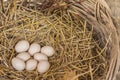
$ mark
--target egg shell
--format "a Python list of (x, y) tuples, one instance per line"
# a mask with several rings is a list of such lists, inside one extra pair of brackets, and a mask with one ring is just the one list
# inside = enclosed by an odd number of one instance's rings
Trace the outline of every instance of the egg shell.
[(41, 53), (42, 53), (48, 56), (48, 57), (52, 56), (55, 52), (56, 51), (52, 48), (54, 47), (49, 46), (45, 46), (41, 48)]
[(41, 61), (38, 63), (37, 70), (40, 74), (42, 74), (48, 71), (50, 67), (50, 63), (48, 61), (44, 60), (42, 61)]
[(29, 48), (29, 42), (26, 40), (22, 40), (18, 42), (15, 46), (15, 51), (19, 53), (20, 52), (24, 52), (28, 50)]
[(26, 61), (31, 57), (29, 53), (27, 52), (23, 52), (19, 53), (16, 57), (22, 59), (24, 61)]
[(31, 55), (33, 56), (34, 54), (40, 52), (41, 47), (40, 46), (40, 45), (36, 43), (32, 43), (30, 46), (29, 50), (28, 51), (30, 54)]
[(39, 53), (35, 53), (34, 55), (34, 59), (38, 61), (47, 60), (48, 60), (48, 58), (45, 54)]
[(12, 64), (13, 68), (14, 68), (19, 71), (21, 71), (25, 69), (25, 62), (22, 60), (18, 58), (14, 57), (12, 60)]
[(37, 65), (37, 61), (34, 59), (29, 59), (26, 63), (26, 70), (31, 71), (36, 69)]
[(2, 1), (7, 2), (9, 0), (4, 0)]

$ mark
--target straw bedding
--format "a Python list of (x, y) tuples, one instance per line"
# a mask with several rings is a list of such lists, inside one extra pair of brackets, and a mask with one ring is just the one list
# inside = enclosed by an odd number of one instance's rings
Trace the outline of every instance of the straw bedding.
[[(108, 74), (107, 79), (108, 80), (112, 80), (113, 76), (109, 77), (110, 75), (114, 75), (113, 71), (109, 71), (109, 69), (114, 69), (110, 66), (110, 62), (111, 64), (115, 64), (116, 57), (118, 53), (118, 43), (116, 30), (113, 23), (111, 18), (111, 14), (109, 14), (109, 8), (104, 1), (99, 2), (99, 0), (83, 1), (79, 2), (70, 0), (70, 2), (62, 1), (56, 1), (58, 0), (54, 1), (59, 3), (57, 5), (51, 1), (51, 5), (47, 6), (46, 7), (47, 3), (43, 5), (34, 4), (33, 3), (31, 8), (29, 3), (29, 5), (24, 5), (27, 3), (21, 2), (17, 3), (16, 1), (8, 3), (10, 4), (6, 6), (1, 8), (0, 17), (0, 52), (0, 78), (3, 80), (105, 80), (107, 74)], [(16, 71), (11, 65), (11, 59), (17, 54), (14, 50), (14, 47), (17, 41), (24, 39), (25, 39), (31, 42), (38, 42), (42, 46), (46, 45), (50, 45), (54, 47), (56, 51), (56, 54), (52, 57), (49, 60), (51, 64), (51, 69), (50, 67), (49, 71), (44, 74), (40, 74), (36, 71)], [(112, 60), (111, 56), (114, 56)], [(106, 4), (104, 5), (104, 7), (102, 3)], [(40, 6), (44, 6), (42, 7), (40, 9)], [(38, 5), (38, 7), (34, 6)], [(113, 51), (115, 54), (113, 55)], [(82, 5), (77, 5), (80, 4)]]

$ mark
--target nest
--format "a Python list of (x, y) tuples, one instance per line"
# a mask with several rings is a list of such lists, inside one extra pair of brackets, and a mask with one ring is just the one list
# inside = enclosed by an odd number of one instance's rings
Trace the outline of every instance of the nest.
[[(10, 1), (8, 5), (7, 1), (3, 6), (3, 1), (1, 5), (0, 20), (0, 74), (0, 78), (3, 80), (41, 80), (78, 80), (111, 80), (115, 79), (115, 75), (118, 69), (118, 58), (117, 58), (119, 51), (119, 44), (117, 32), (114, 24), (113, 23), (111, 15), (110, 10), (105, 1), (97, 0), (80, 1), (74, 0), (76, 1), (68, 0), (50, 0), (52, 1), (47, 0), (40, 2), (27, 2), (21, 1), (17, 2), (16, 0), (12, 1)], [(49, 70), (49, 71), (44, 74), (40, 74), (36, 71), (17, 71), (12, 67), (11, 63), (11, 59), (17, 54), (14, 50), (14, 47), (17, 41), (24, 39), (25, 39), (31, 42), (36, 42), (40, 44), (42, 45), (40, 46), (50, 45), (54, 47), (56, 51), (56, 54), (49, 59), (51, 66)]]

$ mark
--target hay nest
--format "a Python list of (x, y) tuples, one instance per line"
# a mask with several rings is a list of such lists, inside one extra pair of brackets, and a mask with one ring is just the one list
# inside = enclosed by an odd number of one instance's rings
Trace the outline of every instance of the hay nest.
[[(35, 2), (27, 2), (23, 0), (18, 2), (15, 0), (4, 3), (4, 5), (1, 1), (0, 24), (0, 78), (3, 80), (41, 80), (78, 80), (111, 80), (115, 79), (115, 76), (119, 66), (118, 64), (119, 50), (119, 44), (118, 37), (115, 26), (114, 26), (109, 8), (104, 0), (90, 0), (86, 1), (82, 0), (49, 0), (40, 0), (43, 2), (37, 2), (39, 1), (35, 0)], [(36, 71), (16, 71), (11, 65), (11, 59), (17, 54), (14, 50), (15, 43), (22, 39), (25, 39), (31, 42), (31, 43), (35, 41), (41, 44), (41, 46), (48, 45), (50, 45), (54, 47), (56, 51), (56, 54), (52, 57), (49, 60), (51, 64), (51, 69), (50, 67), (49, 71), (44, 74), (40, 74)]]

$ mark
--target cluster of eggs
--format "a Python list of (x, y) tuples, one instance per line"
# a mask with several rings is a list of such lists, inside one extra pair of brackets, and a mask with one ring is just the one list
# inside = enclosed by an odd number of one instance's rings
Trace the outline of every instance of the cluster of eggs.
[(56, 51), (52, 48), (54, 47), (48, 46), (41, 47), (38, 43), (34, 43), (30, 44), (27, 40), (22, 40), (18, 42), (15, 46), (15, 50), (17, 53), (16, 57), (12, 58), (12, 62), (11, 60), (13, 68), (19, 71), (25, 70), (30, 71), (37, 70), (40, 74), (44, 73), (49, 70), (50, 66), (50, 63), (48, 61), (48, 57), (52, 56), (55, 52)]

